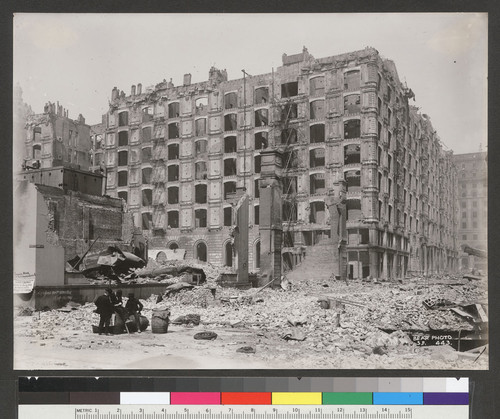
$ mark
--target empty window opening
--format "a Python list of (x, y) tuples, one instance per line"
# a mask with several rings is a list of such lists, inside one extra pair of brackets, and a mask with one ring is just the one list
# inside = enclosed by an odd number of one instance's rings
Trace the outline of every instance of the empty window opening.
[(171, 228), (178, 228), (179, 226), (179, 212), (177, 211), (168, 211), (167, 214), (167, 219), (168, 227)]
[(207, 246), (204, 242), (200, 242), (196, 244), (195, 251), (196, 259), (200, 261), (206, 262), (207, 260)]
[(142, 171), (142, 184), (150, 184), (152, 179), (152, 168), (143, 168)]
[(236, 193), (236, 182), (232, 181), (228, 182), (224, 182), (224, 199), (228, 199), (231, 195)]
[(171, 139), (179, 138), (179, 123), (172, 123), (168, 124), (168, 138)]
[(269, 89), (266, 87), (262, 87), (255, 89), (255, 105), (264, 104), (268, 103), (269, 99)]
[(282, 255), (282, 262), (283, 272), (286, 272), (292, 270), (294, 265), (293, 260), (293, 254), (290, 252), (283, 252)]
[(197, 157), (203, 155), (207, 153), (207, 140), (199, 140), (195, 142), (195, 157)]
[(177, 242), (171, 242), (168, 246), (169, 249), (174, 250), (179, 248), (179, 246)]
[(283, 190), (283, 194), (287, 195), (292, 195), (296, 193), (297, 193), (297, 176), (288, 176), (282, 178)]
[(128, 162), (128, 152), (126, 151), (119, 151), (118, 154), (118, 166), (127, 166)]
[(146, 107), (142, 109), (142, 122), (148, 122), (152, 120), (154, 112), (153, 107)]
[(323, 124), (316, 124), (311, 126), (310, 127), (310, 143), (321, 143), (325, 141), (325, 125)]
[(143, 142), (147, 142), (151, 141), (152, 135), (152, 127), (144, 127), (142, 130), (142, 140)]
[(258, 174), (259, 173), (261, 172), (261, 157), (262, 156), (258, 155), (254, 157), (254, 173)]
[(177, 165), (169, 165), (167, 168), (167, 180), (170, 181), (178, 181), (179, 177), (179, 166)]
[(387, 115), (388, 123), (389, 127), (391, 124), (392, 117), (392, 113), (391, 109), (388, 109)]
[(356, 144), (350, 144), (346, 146), (344, 146), (344, 164), (353, 164), (360, 163), (360, 159), (361, 155), (360, 150), (360, 145)]
[(255, 150), (257, 150), (264, 149), (268, 147), (268, 133), (266, 132), (259, 132), (254, 135), (255, 144)]
[(294, 246), (293, 233), (292, 231), (285, 231), (283, 234), (283, 247), (292, 247)]
[(323, 100), (315, 100), (310, 103), (310, 119), (324, 119), (325, 117), (325, 101)]
[(177, 187), (168, 187), (167, 192), (167, 200), (168, 204), (178, 204), (179, 202), (179, 188)]
[(294, 128), (288, 128), (281, 131), (281, 144), (287, 145), (290, 144), (296, 144), (297, 142), (297, 130)]
[(225, 109), (230, 109), (237, 108), (237, 96), (236, 92), (233, 92), (225, 94), (224, 99), (224, 105)]
[(254, 223), (255, 225), (259, 225), (260, 223), (260, 218), (259, 205), (255, 205), (254, 208)]
[(152, 190), (150, 189), (145, 189), (143, 190), (142, 191), (142, 206), (150, 206), (152, 203)]
[(254, 182), (254, 196), (255, 198), (259, 198), (260, 197), (259, 180), (260, 179), (255, 179)]
[(344, 122), (344, 138), (346, 139), (355, 138), (359, 138), (360, 136), (360, 120), (358, 119), (352, 119), (354, 120), (349, 120)]
[(317, 77), (310, 79), (310, 95), (313, 96), (323, 95), (325, 91), (325, 79), (322, 75), (321, 77)]
[(344, 97), (344, 109), (345, 113), (351, 114), (354, 113), (359, 113), (361, 110), (361, 102), (359, 93), (354, 95), (349, 95)]
[(282, 84), (281, 87), (281, 96), (282, 98), (286, 98), (296, 96), (298, 95), (298, 83), (299, 82), (295, 81), (294, 82), (290, 82)]
[(118, 186), (127, 186), (128, 184), (128, 172), (126, 171), (121, 171), (119, 172), (118, 173)]
[[(33, 141), (36, 142), (40, 142), (41, 140), (41, 131), (42, 133), (41, 127), (37, 126), (38, 127), (34, 127), (33, 132)], [(72, 133), (70, 129), (70, 138)]]
[(226, 158), (228, 159), (224, 159), (224, 176), (232, 176), (236, 175), (236, 158)]
[(346, 218), (348, 221), (355, 221), (360, 220), (362, 219), (361, 206), (361, 201), (358, 199), (349, 199), (348, 201), (347, 199), (346, 210), (347, 208), (346, 215), (347, 213)]
[(223, 210), (223, 225), (226, 226), (231, 226), (232, 224), (232, 207), (224, 207)]
[(140, 162), (145, 163), (150, 162), (152, 154), (152, 147), (142, 148), (142, 161)]
[(369, 244), (369, 229), (360, 229), (359, 232), (360, 244)]
[(146, 213), (142, 213), (142, 229), (145, 230), (150, 230), (152, 226), (152, 214), (148, 212)]
[(377, 136), (377, 140), (380, 141), (381, 139), (382, 127), (381, 123), (378, 123)]
[(179, 144), (170, 144), (167, 149), (168, 151), (168, 160), (175, 160), (179, 159)]
[(207, 109), (208, 103), (208, 99), (207, 97), (204, 97), (196, 99), (195, 103), (196, 113), (198, 115), (203, 114), (206, 109)]
[(233, 265), (233, 246), (231, 242), (226, 242), (226, 244), (224, 246), (224, 266), (232, 267)]
[(296, 150), (288, 150), (283, 153), (283, 166), (285, 170), (290, 169), (294, 169), (299, 167), (298, 151)]
[(119, 191), (118, 194), (118, 198), (123, 199), (125, 202), (126, 204), (128, 201), (128, 195), (127, 191)]
[(323, 173), (316, 173), (318, 174), (314, 174), (310, 175), (310, 193), (313, 194), (321, 194), (326, 192), (325, 185), (325, 174)]
[(195, 186), (195, 203), (199, 203), (202, 204), (207, 203), (207, 185), (203, 184), (199, 184)]
[(361, 178), (360, 171), (349, 171), (345, 173), (346, 188), (347, 192), (360, 192), (361, 190)]
[(195, 227), (198, 228), (203, 228), (207, 227), (207, 210), (205, 209), (196, 209), (195, 212)]
[(224, 153), (235, 153), (237, 150), (237, 143), (236, 136), (229, 136), (224, 138)]
[(205, 136), (206, 134), (206, 119), (204, 118), (200, 119), (197, 119), (195, 122), (195, 128), (196, 136)]
[(344, 89), (347, 90), (359, 90), (360, 86), (360, 71), (358, 70), (352, 70), (354, 71), (349, 71), (344, 73)]
[(388, 207), (388, 220), (390, 224), (392, 221), (392, 207), (390, 204)]
[(39, 160), (41, 157), (41, 145), (34, 145), (33, 148), (33, 154), (32, 152), (33, 159)]
[(118, 134), (118, 146), (127, 146), (128, 144), (128, 131), (120, 131)]
[(128, 126), (128, 112), (126, 111), (122, 112), (121, 111), (118, 115), (118, 118), (119, 126)]
[(268, 110), (266, 109), (261, 109), (256, 111), (255, 112), (255, 127), (266, 126), (268, 125)]
[(317, 202), (314, 202), (310, 204), (310, 208), (309, 221), (310, 223), (323, 224), (325, 221), (325, 203), (321, 201)]
[(287, 103), (282, 107), (281, 112), (281, 119), (282, 121), (286, 121), (292, 119), (296, 119), (298, 116), (298, 107), (296, 103)]
[(296, 202), (284, 201), (282, 206), (283, 216), (283, 221), (288, 223), (289, 222), (296, 222), (297, 220), (297, 204)]
[(260, 269), (260, 258), (261, 246), (260, 241), (257, 241), (255, 245), (254, 258), (254, 266), (256, 269)]
[(205, 161), (200, 161), (195, 163), (195, 179), (198, 180), (203, 180), (207, 179), (207, 162)]
[(312, 168), (319, 167), (323, 167), (325, 164), (325, 149), (321, 148), (317, 148), (317, 149), (310, 150), (310, 167)]
[(224, 130), (227, 131), (233, 131), (237, 129), (237, 114), (233, 113), (234, 114), (229, 114), (224, 116)]
[(168, 106), (168, 117), (170, 118), (174, 118), (179, 117), (179, 102), (174, 102), (176, 103), (170, 103)]

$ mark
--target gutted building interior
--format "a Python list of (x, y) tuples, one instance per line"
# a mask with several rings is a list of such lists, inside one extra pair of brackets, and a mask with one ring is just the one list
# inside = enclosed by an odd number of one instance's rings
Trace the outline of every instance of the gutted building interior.
[(256, 271), (260, 265), (259, 225), (266, 210), (261, 203), (260, 183), (262, 167), (261, 152), (276, 149), (282, 157), (282, 166), (275, 169), (282, 191), (283, 262), (290, 270), (297, 262), (297, 250), (320, 243), (329, 243), (336, 209), (328, 201), (329, 197), (340, 196), (345, 207), (346, 228), (345, 249), (347, 276), (353, 278), (372, 276), (390, 278), (404, 275), (409, 272), (437, 272), (457, 268), (456, 215), (457, 175), (451, 152), (443, 150), (440, 140), (427, 115), (421, 114), (410, 103), (414, 93), (400, 80), (393, 62), (382, 58), (374, 48), (316, 59), (305, 49), (300, 54), (284, 55), (282, 65), (267, 74), (248, 76), (244, 79), (229, 80), (225, 71), (212, 67), (207, 81), (174, 86), (171, 82), (162, 82), (142, 92), (133, 88), (130, 95), (118, 94), (118, 88), (113, 89), (109, 112), (104, 116), (103, 163), (107, 172), (106, 193), (124, 198), (153, 246), (175, 245), (187, 250), (188, 256), (222, 265), (235, 266), (228, 243), (235, 221), (233, 213), (237, 188), (245, 188), (250, 197), (249, 226), (249, 266)]

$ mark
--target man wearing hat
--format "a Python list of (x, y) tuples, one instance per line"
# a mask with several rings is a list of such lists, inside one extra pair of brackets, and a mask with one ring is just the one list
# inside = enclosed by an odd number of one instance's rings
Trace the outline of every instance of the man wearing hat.
[(105, 329), (106, 336), (110, 334), (110, 323), (111, 317), (114, 311), (114, 307), (113, 303), (111, 299), (113, 292), (110, 288), (105, 288), (104, 295), (98, 296), (94, 303), (97, 307), (96, 312), (100, 315), (99, 330), (99, 335), (101, 335)]
[(129, 314), (134, 316), (137, 327), (139, 333), (141, 333), (140, 324), (140, 313), (143, 308), (143, 304), (137, 299), (135, 298), (134, 293), (129, 293), (128, 296), (128, 300), (125, 306), (125, 308)]

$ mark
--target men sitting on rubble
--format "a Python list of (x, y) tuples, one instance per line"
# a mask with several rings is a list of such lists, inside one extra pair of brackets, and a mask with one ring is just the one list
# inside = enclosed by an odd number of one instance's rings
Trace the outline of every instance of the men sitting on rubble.
[(94, 302), (97, 308), (95, 312), (100, 315), (99, 330), (99, 335), (102, 335), (103, 331), (105, 330), (106, 335), (110, 335), (110, 323), (111, 317), (114, 311), (114, 306), (110, 296), (113, 294), (112, 289), (108, 288), (104, 290), (104, 295), (98, 296)]
[(128, 296), (128, 300), (125, 306), (125, 308), (129, 314), (134, 316), (137, 327), (138, 333), (141, 333), (140, 320), (140, 313), (143, 309), (143, 305), (139, 300), (135, 298), (134, 293), (129, 293)]

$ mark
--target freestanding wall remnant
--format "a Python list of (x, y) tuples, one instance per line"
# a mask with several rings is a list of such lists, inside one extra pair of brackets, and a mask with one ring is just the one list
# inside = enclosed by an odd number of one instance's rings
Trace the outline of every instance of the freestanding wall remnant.
[(266, 149), (261, 151), (260, 205), (262, 209), (259, 230), (261, 239), (260, 270), (260, 276), (259, 285), (264, 285), (274, 279), (273, 287), (280, 286), (281, 270), (281, 254), (283, 229), (282, 224), (282, 188), (280, 180), (280, 173), (282, 166), (282, 154), (277, 150)]

